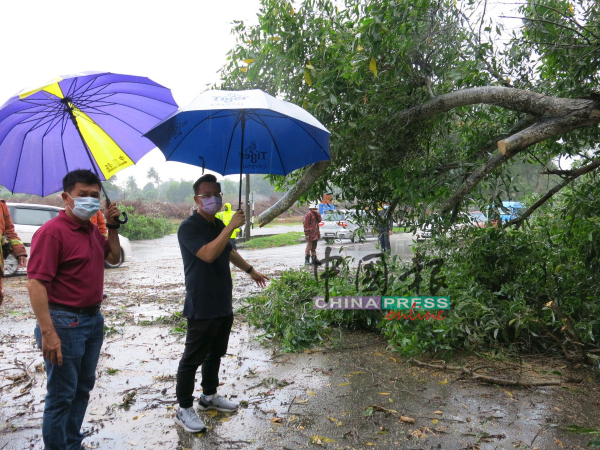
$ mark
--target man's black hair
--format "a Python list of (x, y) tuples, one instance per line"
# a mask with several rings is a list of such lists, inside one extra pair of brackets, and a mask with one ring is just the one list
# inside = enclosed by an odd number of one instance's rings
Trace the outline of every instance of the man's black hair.
[(217, 179), (214, 175), (210, 174), (205, 174), (195, 182), (193, 186), (194, 194), (197, 195), (199, 194), (200, 186), (202, 182), (216, 183)]
[(63, 191), (68, 193), (72, 191), (77, 183), (82, 183), (88, 185), (97, 185), (100, 187), (102, 186), (100, 178), (93, 172), (87, 169), (80, 169), (69, 172), (63, 179)]

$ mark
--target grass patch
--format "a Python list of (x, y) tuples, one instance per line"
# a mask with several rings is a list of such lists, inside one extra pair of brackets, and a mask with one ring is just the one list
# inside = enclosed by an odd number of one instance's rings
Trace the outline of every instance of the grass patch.
[(255, 238), (239, 246), (240, 248), (249, 249), (261, 249), (278, 247), (301, 244), (300, 238), (304, 238), (304, 233), (300, 232), (290, 232), (276, 235)]
[(393, 227), (393, 232), (396, 233), (403, 233), (411, 231), (409, 227)]
[(264, 226), (263, 228), (277, 227), (282, 226), (292, 226), (303, 225), (303, 221), (293, 221), (291, 222), (272, 222)]

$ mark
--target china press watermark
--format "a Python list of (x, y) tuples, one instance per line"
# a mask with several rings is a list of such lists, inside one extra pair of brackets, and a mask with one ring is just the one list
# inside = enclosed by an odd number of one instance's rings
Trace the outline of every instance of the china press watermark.
[(327, 301), (325, 297), (313, 297), (313, 309), (354, 310), (378, 310), (389, 311), (385, 316), (387, 320), (442, 320), (446, 318), (444, 311), (450, 309), (450, 297), (424, 296), (407, 297), (385, 296), (357, 296), (355, 297), (330, 297)]

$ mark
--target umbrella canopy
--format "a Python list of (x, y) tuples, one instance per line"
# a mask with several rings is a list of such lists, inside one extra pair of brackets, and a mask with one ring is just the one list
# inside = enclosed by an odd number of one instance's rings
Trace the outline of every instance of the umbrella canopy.
[(103, 72), (87, 72), (79, 74), (60, 77), (45, 86), (23, 92), (9, 99), (0, 109), (0, 183), (11, 191), (44, 196), (62, 190), (62, 179), (69, 171), (77, 169), (89, 169), (94, 171), (105, 181), (121, 170), (134, 164), (155, 146), (140, 134), (178, 109), (169, 89), (147, 78)]
[(167, 160), (182, 162), (207, 168), (223, 175), (236, 174), (270, 174), (285, 175), (297, 169), (318, 161), (329, 159), (329, 132), (319, 121), (301, 107), (275, 98), (259, 90), (235, 91), (210, 90), (200, 94), (194, 101), (161, 122), (145, 134), (165, 155)]

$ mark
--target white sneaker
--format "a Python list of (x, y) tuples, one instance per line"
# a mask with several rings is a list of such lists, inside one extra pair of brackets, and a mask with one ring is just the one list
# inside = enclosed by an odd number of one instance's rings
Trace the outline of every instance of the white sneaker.
[(196, 433), (205, 431), (206, 427), (203, 421), (199, 417), (193, 407), (187, 408), (183, 408), (179, 407), (179, 408), (174, 419), (176, 424), (180, 425), (186, 432)]
[(201, 395), (197, 405), (200, 410), (216, 410), (224, 412), (231, 412), (236, 411), (239, 406), (239, 403), (233, 402), (226, 399), (222, 397), (217, 394), (214, 394), (209, 402), (207, 401), (205, 396)]

